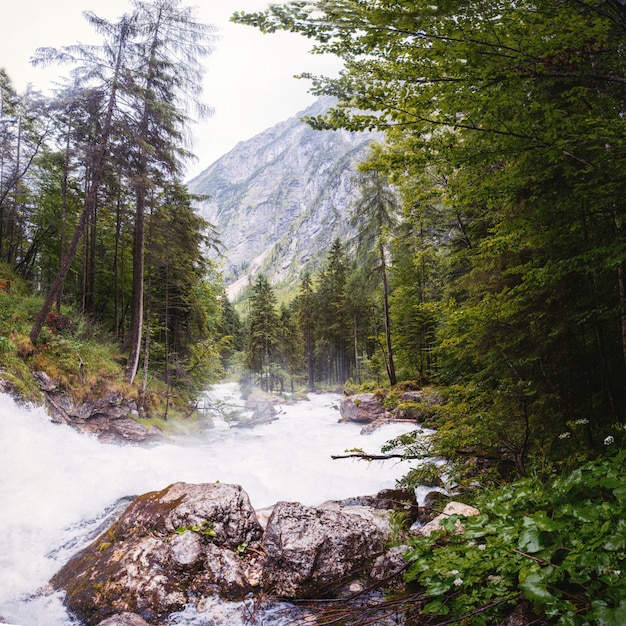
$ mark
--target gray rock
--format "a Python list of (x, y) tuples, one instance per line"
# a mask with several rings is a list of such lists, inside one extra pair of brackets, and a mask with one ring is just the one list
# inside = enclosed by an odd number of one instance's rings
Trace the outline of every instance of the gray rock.
[(73, 557), (51, 580), (52, 589), (65, 591), (65, 604), (86, 626), (99, 625), (106, 619), (105, 626), (144, 626), (144, 621), (155, 625), (165, 623), (169, 615), (189, 605), (201, 605), (213, 597), (239, 601), (253, 594), (260, 598), (275, 597), (292, 599), (337, 596), (364, 588), (374, 580), (383, 580), (399, 561), (395, 553), (371, 566), (382, 553), (390, 531), (390, 509), (406, 506), (400, 493), (328, 502), (315, 508), (295, 503), (280, 502), (260, 514), (263, 518), (270, 514), (264, 534), (246, 493), (238, 485), (176, 483), (161, 491), (145, 494), (133, 500), (119, 518), (89, 546)]
[(244, 560), (233, 551), (219, 548), (210, 543), (205, 549), (205, 562), (202, 571), (194, 580), (189, 590), (191, 593), (196, 592), (200, 595), (209, 595), (209, 593), (233, 600), (240, 600), (253, 590), (255, 581), (248, 580), (249, 572)]
[[(445, 507), (441, 514), (437, 516), (426, 524), (411, 529), (412, 534), (419, 536), (429, 536), (434, 532), (444, 530), (442, 522), (453, 515), (457, 515), (467, 517), (478, 515), (480, 511), (474, 507), (455, 501), (451, 501)], [(458, 519), (455, 524), (455, 530), (454, 534), (458, 534), (464, 532), (464, 528)]]
[(371, 579), (375, 581), (391, 584), (393, 580), (397, 578), (407, 570), (407, 562), (404, 558), (404, 553), (408, 550), (408, 546), (404, 545), (396, 546), (377, 558), (369, 574)]
[(147, 428), (132, 417), (134, 404), (125, 400), (120, 394), (111, 393), (99, 398), (76, 404), (45, 372), (35, 372), (35, 378), (46, 399), (48, 411), (53, 422), (65, 424), (85, 433), (96, 435), (101, 441), (114, 442), (140, 443), (164, 439), (163, 435), (155, 428)]
[(377, 395), (372, 393), (362, 393), (353, 395), (343, 399), (340, 406), (340, 412), (343, 420), (357, 422), (370, 423), (383, 418), (390, 418), (392, 417), (382, 403)]
[(127, 613), (117, 614), (99, 623), (98, 626), (152, 626), (137, 614), (125, 612)]
[(215, 483), (198, 485), (176, 483), (161, 491), (148, 493), (135, 499), (116, 522), (90, 545), (69, 561), (51, 580), (53, 588), (66, 590), (65, 603), (86, 625), (96, 624), (116, 614), (127, 612), (136, 614), (149, 621), (157, 623), (202, 595), (219, 594), (228, 599), (242, 599), (254, 586), (247, 579), (247, 569), (236, 553), (237, 547), (246, 544), (257, 545), (263, 533), (246, 494), (239, 486)]
[(174, 484), (159, 492), (151, 492), (136, 499), (128, 508), (118, 522), (120, 532), (125, 535), (132, 535), (138, 527), (151, 534), (162, 537), (168, 537), (184, 529), (193, 529), (201, 526), (196, 532), (216, 545), (235, 550), (241, 543), (261, 540), (262, 530), (246, 493), (240, 486), (220, 483), (192, 484), (179, 482)]
[(279, 502), (275, 506), (267, 526), (263, 541), (266, 555), (262, 579), (263, 590), (275, 596), (290, 598), (320, 597), (331, 595), (352, 578), (358, 577), (372, 560), (382, 553), (385, 535), (377, 525), (357, 514), (350, 515), (340, 510), (311, 508), (298, 503)]

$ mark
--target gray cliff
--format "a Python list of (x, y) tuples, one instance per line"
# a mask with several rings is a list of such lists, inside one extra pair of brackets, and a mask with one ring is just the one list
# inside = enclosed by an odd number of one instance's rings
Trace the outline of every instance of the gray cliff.
[(324, 112), (332, 105), (332, 99), (320, 99), (307, 109), (246, 141), (242, 142), (192, 180), (188, 186), (191, 193), (210, 196), (198, 206), (201, 215), (216, 227), (224, 247), (223, 272), (229, 295), (233, 299), (248, 282), (263, 271), (275, 285), (288, 286), (296, 282), (305, 268), (314, 272), (326, 255), (336, 237), (348, 240), (352, 237), (348, 216), (356, 192), (353, 180), (357, 164), (365, 159), (370, 143), (381, 139), (381, 135), (373, 133), (353, 133), (345, 131), (315, 131), (300, 119), (304, 116), (313, 116)]

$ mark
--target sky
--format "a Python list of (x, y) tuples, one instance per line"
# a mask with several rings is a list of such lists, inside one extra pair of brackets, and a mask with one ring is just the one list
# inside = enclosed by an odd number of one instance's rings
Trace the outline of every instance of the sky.
[[(246, 140), (301, 111), (314, 101), (315, 97), (309, 93), (310, 82), (293, 76), (303, 72), (334, 75), (340, 66), (336, 58), (309, 54), (312, 43), (302, 36), (283, 32), (265, 35), (253, 27), (229, 23), (229, 19), (234, 11), (258, 11), (267, 8), (271, 0), (186, 0), (183, 5), (197, 7), (197, 21), (215, 26), (214, 52), (205, 59), (206, 71), (202, 101), (215, 110), (212, 117), (193, 126), (194, 145), (192, 149), (199, 161), (190, 164), (185, 178), (194, 177), (241, 141)], [(48, 94), (56, 81), (69, 74), (70, 66), (56, 65), (47, 68), (31, 67), (29, 59), (38, 47), (59, 47), (81, 43), (99, 43), (99, 37), (83, 17), (82, 12), (88, 10), (108, 20), (115, 20), (130, 8), (128, 0), (15, 0), (4, 4), (1, 13), (3, 34), (0, 38), (0, 66), (6, 70), (16, 90), (22, 93), (29, 85)]]

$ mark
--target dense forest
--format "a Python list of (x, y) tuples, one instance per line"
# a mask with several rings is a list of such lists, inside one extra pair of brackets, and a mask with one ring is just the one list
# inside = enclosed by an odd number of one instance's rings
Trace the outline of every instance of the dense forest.
[[(418, 438), (402, 437), (388, 446), (415, 458), (438, 454), (455, 462), (445, 466), (447, 484), (486, 485), (517, 477), (518, 481), (476, 500), (482, 515), (464, 521), (465, 533), (458, 537), (453, 515), (444, 532), (428, 540), (409, 539), (407, 578), (418, 584), (416, 594), (406, 601), (410, 624), (623, 624), (626, 619), (625, 583), (624, 472), (626, 365), (625, 205), (626, 161), (626, 2), (622, 0), (571, 0), (444, 2), (433, 3), (411, 0), (323, 0), (275, 5), (261, 13), (238, 13), (233, 19), (270, 33), (283, 29), (312, 39), (314, 52), (337, 54), (344, 62), (339, 77), (309, 76), (315, 93), (337, 97), (338, 103), (329, 114), (307, 120), (317, 129), (384, 130), (386, 139), (362, 166), (361, 194), (350, 211), (360, 233), (345, 275), (340, 270), (341, 247), (336, 245), (312, 293), (306, 279), (296, 309), (308, 339), (310, 302), (319, 297), (313, 345), (325, 376), (369, 376), (373, 368), (386, 372), (390, 386), (403, 379), (440, 388), (445, 403), (430, 410), (436, 430), (425, 450)], [(533, 610), (529, 615), (519, 604), (515, 621), (505, 620), (506, 607), (524, 599)], [(413, 476), (418, 484), (437, 479), (421, 465)], [(334, 289), (327, 300), (328, 286), (345, 285), (346, 300)], [(358, 322), (378, 320), (361, 336)], [(354, 623), (372, 623), (369, 615)], [(356, 365), (366, 356), (367, 369)]]
[[(389, 384), (408, 379), (445, 386), (454, 427), (440, 433), (440, 445), (447, 450), (481, 451), (482, 456), (505, 459), (524, 475), (530, 465), (575, 462), (624, 437), (626, 377), (626, 290), (624, 281), (625, 65), (626, 6), (620, 0), (513, 3), (490, 1), (471, 3), (359, 2), (355, 0), (323, 0), (315, 4), (289, 3), (255, 14), (237, 14), (233, 19), (271, 33), (282, 28), (313, 39), (315, 52), (340, 55), (345, 66), (338, 78), (312, 77), (315, 93), (339, 98), (330, 114), (308, 120), (315, 128), (382, 129), (387, 138), (361, 167), (361, 193), (349, 210), (360, 236), (346, 251), (337, 241), (324, 272), (313, 284), (306, 278), (292, 312), (305, 333), (310, 380), (359, 380), (386, 373)], [(260, 303), (264, 286), (259, 278), (254, 297)], [(314, 339), (307, 333), (315, 310)]]
[(145, 389), (149, 371), (157, 373), (171, 387), (180, 386), (197, 393), (220, 374), (220, 340), (227, 334), (220, 329), (222, 286), (217, 267), (206, 259), (206, 249), (219, 244), (211, 228), (192, 208), (193, 199), (180, 178), (191, 155), (187, 148), (191, 119), (208, 111), (200, 99), (203, 58), (210, 52), (211, 28), (195, 21), (193, 11), (172, 0), (133, 3), (131, 11), (114, 23), (86, 11), (85, 17), (101, 37), (101, 45), (75, 45), (60, 49), (38, 49), (32, 60), (34, 64), (69, 64), (71, 73), (51, 98), (31, 91), (16, 94), (5, 72), (0, 73), (0, 255), (3, 262), (45, 298), (29, 332), (33, 345), (38, 343), (52, 311), (75, 311), (107, 331), (126, 356), (126, 379), (133, 384), (142, 359)]
[(236, 14), (232, 19), (270, 32), (284, 28), (315, 40), (314, 52), (339, 55), (345, 69), (336, 78), (312, 77), (314, 93), (334, 96), (338, 103), (326, 116), (306, 120), (316, 128), (385, 131), (385, 145), (376, 145), (357, 175), (358, 197), (342, 210), (357, 232), (355, 240), (335, 242), (319, 275), (303, 275), (296, 298), (279, 304), (268, 278), (259, 275), (236, 310), (225, 296), (218, 263), (208, 260), (207, 248), (219, 248), (219, 234), (194, 211), (194, 200), (181, 180), (191, 117), (206, 110), (199, 93), (204, 58), (210, 51), (211, 31), (175, 0), (132, 3), (132, 10), (113, 24), (87, 12), (85, 16), (102, 37), (102, 45), (37, 50), (33, 63), (70, 63), (69, 79), (53, 97), (16, 93), (5, 73), (0, 74), (0, 254), (3, 262), (45, 297), (29, 335), (35, 345), (51, 311), (69, 307), (108, 331), (126, 356), (126, 378), (133, 383), (141, 364), (145, 387), (149, 371), (192, 395), (236, 365), (270, 391), (289, 391), (304, 387), (392, 387), (398, 383), (438, 386), (445, 390), (447, 427), (439, 431), (442, 452), (472, 451), (524, 476), (532, 465), (575, 462), (623, 437), (626, 400), (626, 299), (623, 220), (625, 132), (623, 39), (626, 32), (626, 9), (621, 1), (517, 3), (483, 2), (469, 6), (339, 0), (278, 5), (261, 14)]

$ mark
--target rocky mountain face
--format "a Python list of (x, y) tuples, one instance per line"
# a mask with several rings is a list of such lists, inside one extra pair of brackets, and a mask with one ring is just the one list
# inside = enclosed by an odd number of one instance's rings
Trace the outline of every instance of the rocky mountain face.
[(300, 119), (304, 116), (313, 116), (325, 112), (333, 101), (323, 97), (307, 109), (246, 141), (242, 142), (192, 180), (188, 186), (191, 193), (210, 196), (198, 206), (200, 214), (216, 227), (224, 247), (224, 277), (231, 300), (260, 272), (265, 273), (274, 285), (285, 287), (296, 283), (305, 267), (314, 273), (336, 238), (349, 239), (352, 235), (348, 222), (348, 214), (356, 193), (354, 179), (357, 164), (365, 158), (370, 142), (381, 140), (381, 135), (373, 133), (352, 133), (344, 131), (315, 131)]

